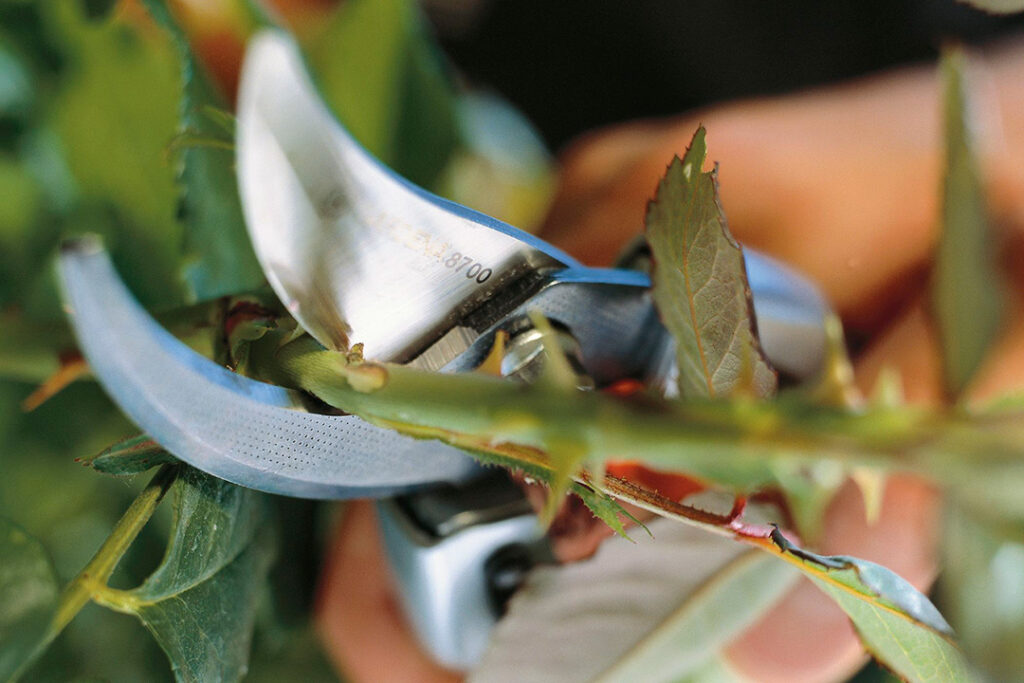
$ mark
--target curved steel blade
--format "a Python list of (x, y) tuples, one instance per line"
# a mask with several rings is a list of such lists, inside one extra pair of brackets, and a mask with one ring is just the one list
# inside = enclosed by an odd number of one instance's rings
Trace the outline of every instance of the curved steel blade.
[(808, 279), (783, 263), (744, 247), (744, 257), (758, 328), (758, 335), (763, 350), (774, 367), (802, 380), (812, 378), (823, 369), (827, 353), (825, 319), (830, 313), (830, 308), (820, 290)]
[[(474, 368), (492, 348), (494, 332), (502, 329), (514, 335), (528, 310), (536, 310), (568, 329), (578, 344), (583, 367), (599, 386), (626, 377), (642, 378), (653, 387), (674, 387), (675, 353), (671, 336), (661, 323), (651, 300), (649, 275), (639, 271), (578, 267), (565, 269), (545, 276), (534, 294), (488, 327), (473, 331), (475, 336), (443, 370), (462, 371)], [(825, 320), (830, 308), (813, 283), (778, 261), (746, 249), (746, 265), (761, 345), (772, 366), (799, 381), (809, 380), (822, 371), (826, 358)]]
[(360, 341), (368, 358), (406, 362), (453, 327), (459, 318), (524, 274), (577, 264), (573, 259), (548, 244), (499, 221), (430, 194), (395, 175), (361, 147), (327, 109), (310, 80), (294, 42), (280, 31), (266, 30), (250, 40), (242, 73), (238, 103), (237, 153), (240, 190), (248, 229), (257, 255), (275, 291), (301, 325), (325, 346), (338, 349)]
[(120, 280), (98, 239), (83, 239), (65, 245), (59, 262), (64, 294), (79, 345), (93, 371), (115, 402), (140, 428), (175, 456), (209, 473), (244, 486), (278, 494), (315, 498), (379, 497), (392, 495), (425, 484), (462, 479), (477, 468), (472, 458), (440, 442), (415, 440), (371, 425), (354, 416), (329, 416), (301, 412), (297, 393), (242, 377), (197, 354), (157, 324), (137, 303)]

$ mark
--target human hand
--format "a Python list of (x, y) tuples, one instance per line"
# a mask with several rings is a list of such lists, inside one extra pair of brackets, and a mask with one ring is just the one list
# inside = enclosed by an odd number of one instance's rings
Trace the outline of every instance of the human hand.
[[(931, 256), (937, 236), (942, 153), (938, 83), (932, 68), (920, 68), (792, 97), (736, 103), (677, 119), (629, 124), (586, 136), (565, 153), (561, 188), (544, 236), (594, 264), (609, 263), (628, 236), (641, 230), (646, 202), (673, 152), (681, 155), (699, 121), (708, 129), (709, 157), (719, 162), (722, 200), (733, 234), (742, 242), (796, 266), (819, 284), (839, 311), (862, 351), (855, 360), (857, 383), (869, 394), (884, 367), (899, 372), (909, 401), (933, 405), (943, 401), (939, 346), (925, 296)], [(806, 583), (728, 650), (728, 658), (737, 670), (761, 681), (832, 680), (850, 673), (864, 657), (846, 616), (816, 589)], [(851, 482), (840, 491), (827, 513), (820, 550), (876, 560), (926, 590), (934, 577), (939, 499), (923, 480), (897, 476), (888, 482), (881, 517), (875, 525), (867, 523), (860, 494)], [(1019, 44), (992, 54), (982, 78), (988, 87), (979, 103), (981, 152), (994, 217), (1015, 254), (1024, 252), (1024, 169), (1019, 152), (1024, 150), (1023, 91), (1013, 73), (1024, 51)], [(1015, 317), (966, 394), (970, 398), (988, 398), (1024, 384), (1024, 320)]]
[[(587, 136), (564, 155), (562, 183), (543, 236), (593, 264), (607, 264), (630, 237), (641, 230), (645, 205), (673, 152), (681, 155), (699, 120), (707, 126), (710, 157), (721, 162), (722, 199), (733, 232), (740, 241), (790, 263), (816, 280), (836, 306), (861, 349), (855, 361), (858, 385), (870, 393), (883, 367), (900, 371), (908, 400), (935, 404), (942, 400), (938, 344), (924, 296), (930, 257), (937, 234), (941, 155), (938, 87), (931, 69), (916, 69), (857, 84), (775, 100), (739, 103), (664, 122), (633, 124)], [(402, 619), (368, 503), (350, 504), (330, 550), (322, 581), (317, 624), (333, 659), (352, 680), (449, 681), (459, 677), (434, 665), (419, 649)], [(825, 681), (845, 677), (865, 660), (847, 617), (812, 585), (805, 583), (728, 649), (726, 656), (735, 671), (761, 681)], [(827, 512), (819, 551), (854, 555), (882, 563), (925, 590), (935, 577), (939, 496), (927, 483), (909, 476), (895, 476), (887, 484), (879, 520), (868, 524), (861, 495), (852, 483), (841, 489)], [(1002, 113), (1001, 135), (987, 138), (982, 146), (994, 213), (1012, 240), (1024, 222), (1024, 172), (1011, 152), (1024, 149), (1024, 98), (1004, 65), (1021, 55), (1015, 48), (992, 60), (992, 80), (1000, 87), (988, 102)], [(1024, 322), (1018, 318), (1010, 325), (968, 394), (977, 398), (994, 395), (1024, 380)], [(606, 532), (598, 528), (571, 535), (562, 557), (584, 556)]]
[[(646, 205), (673, 154), (682, 154), (699, 122), (708, 129), (709, 158), (720, 164), (721, 197), (733, 234), (744, 244), (787, 262), (820, 284), (848, 327), (857, 336), (875, 334), (924, 287), (937, 233), (942, 154), (941, 103), (937, 70), (929, 65), (787, 97), (738, 102), (674, 118), (621, 125), (587, 134), (563, 153), (560, 189), (543, 236), (590, 264), (609, 264), (630, 236), (641, 233)], [(990, 202), (996, 221), (1019, 235), (1024, 227), (1024, 90), (1020, 84), (1019, 65), (1024, 56), (1024, 43), (993, 50), (973, 80), (974, 110)]]

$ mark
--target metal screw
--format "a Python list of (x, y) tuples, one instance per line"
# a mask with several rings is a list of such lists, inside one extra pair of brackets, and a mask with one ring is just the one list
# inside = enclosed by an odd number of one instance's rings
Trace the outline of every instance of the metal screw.
[[(546, 359), (542, 333), (532, 326), (513, 335), (507, 344), (501, 367), (502, 375), (529, 383), (533, 382), (541, 375)], [(569, 362), (577, 377), (577, 386), (581, 389), (594, 389), (593, 379), (588, 375), (582, 364), (580, 345), (568, 330), (556, 326), (555, 331), (559, 348)]]

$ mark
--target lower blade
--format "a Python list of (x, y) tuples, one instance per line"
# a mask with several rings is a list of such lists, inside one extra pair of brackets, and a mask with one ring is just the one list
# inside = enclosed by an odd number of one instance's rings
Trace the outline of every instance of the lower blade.
[(156, 323), (136, 302), (118, 276), (98, 240), (88, 238), (67, 244), (61, 253), (60, 266), (64, 295), (78, 343), (95, 376), (126, 415), (170, 453), (205, 472), (247, 487), (290, 496), (320, 498), (385, 497), (431, 483), (462, 480), (478, 467), (470, 457), (440, 442), (416, 440), (369, 424), (357, 417), (310, 414), (298, 409), (299, 397), (295, 392), (240, 376), (197, 354)]

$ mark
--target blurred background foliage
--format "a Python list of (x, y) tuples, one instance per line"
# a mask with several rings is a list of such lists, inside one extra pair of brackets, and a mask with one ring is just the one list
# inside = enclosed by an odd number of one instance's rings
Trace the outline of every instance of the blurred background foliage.
[[(0, 299), (0, 513), (43, 542), (64, 584), (82, 569), (147, 479), (105, 477), (75, 463), (136, 431), (91, 381), (72, 384), (29, 413), (23, 405), (40, 383), (74, 360), (74, 345), (64, 321), (51, 265), (60, 240), (90, 231), (102, 235), (124, 280), (147, 307), (160, 313), (208, 354), (214, 348), (216, 302), (203, 306), (203, 300), (253, 289), (252, 269), (216, 261), (225, 249), (249, 252), (232, 185), (200, 206), (181, 190), (190, 183), (218, 181), (217, 172), (231, 168), (230, 104), (244, 39), (263, 18), (242, 2), (169, 3), (173, 21), (162, 15), (163, 3), (153, 3), (159, 22), (139, 3), (66, 0), (43, 3), (0, 1)], [(550, 158), (531, 127), (496, 96), (462, 91), (439, 53), (415, 4), (401, 0), (353, 2), (341, 9), (288, 3), (277, 21), (295, 21), (315, 73), (330, 103), (368, 146), (404, 174), (430, 188), (527, 228), (540, 220), (551, 190)], [(329, 520), (319, 504), (274, 498), (285, 544), (257, 627), (249, 680), (329, 680), (333, 678), (307, 623), (316, 576), (319, 537)], [(27, 675), (33, 680), (163, 680), (171, 677), (164, 655), (135, 619), (89, 605)], [(121, 563), (111, 585), (135, 587), (157, 566), (166, 543), (171, 506), (163, 505)], [(176, 45), (178, 21), (207, 63), (200, 65)], [(222, 125), (215, 138), (210, 136), (203, 115)], [(206, 150), (212, 140), (227, 143), (228, 149)], [(221, 158), (201, 166), (206, 151)]]
[[(1014, 19), (985, 18), (948, 2), (841, 2), (827, 23), (820, 20), (818, 2), (779, 1), (770, 10), (708, 0), (640, 8), (620, 1), (472, 1), (350, 0), (342, 6), (328, 0), (277, 1), (274, 10), (299, 36), (326, 99), (364, 144), (403, 174), (437, 192), (528, 229), (542, 220), (554, 178), (545, 144), (555, 147), (594, 125), (628, 118), (673, 113), (726, 98), (793, 89), (935, 54), (938, 35), (980, 39), (1015, 28)], [(83, 567), (144, 483), (99, 475), (75, 463), (135, 431), (91, 381), (72, 384), (29, 413), (21, 407), (37, 386), (73, 356), (73, 343), (65, 326), (51, 266), (60, 239), (88, 232), (102, 234), (126, 283), (149, 309), (166, 312), (206, 299), (189, 275), (205, 258), (183, 217), (179, 185), (184, 150), (201, 144), (182, 128), (182, 58), (171, 35), (138, 2), (103, 0), (0, 0), (0, 406), (0, 515), (14, 520), (46, 546), (64, 583)], [(275, 500), (288, 543), (257, 628), (249, 680), (329, 680), (333, 677), (309, 632), (308, 611), (315, 582), (318, 538), (329, 520), (314, 503)], [(32, 680), (169, 680), (165, 657), (135, 619), (89, 605), (29, 674)], [(216, 96), (229, 110), (246, 35), (262, 20), (244, 1), (179, 0), (170, 7), (203, 60)], [(163, 554), (170, 510), (162, 509), (121, 563), (112, 585), (134, 587), (150, 573)], [(177, 331), (194, 333), (200, 347), (212, 348), (214, 308), (201, 308)], [(490, 85), (503, 93), (538, 124), (540, 134), (491, 91), (468, 91), (467, 83)], [(252, 288), (252, 279), (244, 274), (210, 288), (222, 295)], [(766, 52), (782, 60), (769, 79), (757, 67)], [(988, 541), (965, 527), (953, 540), (965, 546)], [(441, 56), (433, 30), (459, 70)], [(725, 35), (710, 51), (705, 35)], [(857, 49), (834, 50), (837, 42)]]

